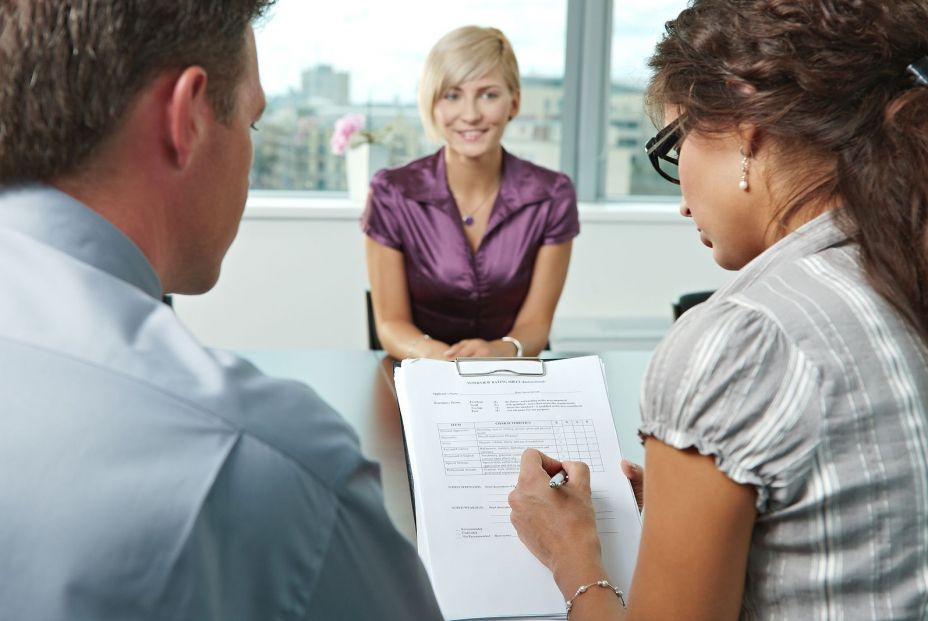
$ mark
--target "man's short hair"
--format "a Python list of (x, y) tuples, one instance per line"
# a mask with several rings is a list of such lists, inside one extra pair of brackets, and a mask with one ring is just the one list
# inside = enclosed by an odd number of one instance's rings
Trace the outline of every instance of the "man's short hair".
[(199, 65), (208, 73), (207, 94), (219, 121), (228, 122), (234, 112), (236, 87), (245, 69), (246, 27), (276, 0), (32, 0), (0, 1), (0, 186), (49, 180), (76, 172), (89, 160), (93, 152), (119, 125), (126, 110), (138, 93), (161, 71)]

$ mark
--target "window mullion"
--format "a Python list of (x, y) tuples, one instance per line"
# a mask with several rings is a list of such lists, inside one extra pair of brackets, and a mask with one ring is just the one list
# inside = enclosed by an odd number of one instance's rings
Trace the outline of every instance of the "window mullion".
[(564, 89), (564, 110), (562, 144), (562, 169), (571, 176), (575, 183), (579, 199), (586, 202), (599, 200), (605, 197), (605, 177), (607, 150), (607, 127), (609, 112), (611, 43), (613, 1), (609, 0), (568, 0), (568, 10)]
[(580, 111), (583, 25), (586, 0), (567, 0), (567, 16), (565, 62), (562, 97), (561, 118), (562, 131), (561, 138), (560, 169), (573, 180), (576, 186), (580, 181), (579, 158), (579, 125)]

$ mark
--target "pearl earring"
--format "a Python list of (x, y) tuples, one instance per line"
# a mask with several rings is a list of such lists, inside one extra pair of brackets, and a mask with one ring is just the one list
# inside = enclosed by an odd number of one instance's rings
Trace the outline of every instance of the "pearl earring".
[(748, 157), (744, 154), (743, 149), (739, 148), (739, 152), (742, 156), (741, 165), (741, 175), (738, 186), (742, 191), (748, 191), (749, 186), (747, 178), (748, 170)]

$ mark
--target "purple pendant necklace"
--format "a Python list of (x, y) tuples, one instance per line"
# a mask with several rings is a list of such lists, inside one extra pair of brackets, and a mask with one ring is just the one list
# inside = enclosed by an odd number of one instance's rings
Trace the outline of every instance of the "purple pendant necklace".
[(473, 216), (489, 203), (490, 198), (494, 196), (499, 188), (499, 183), (485, 198), (479, 205), (468, 213), (462, 216), (462, 223), (467, 226), (470, 226), (474, 224), (474, 220)]

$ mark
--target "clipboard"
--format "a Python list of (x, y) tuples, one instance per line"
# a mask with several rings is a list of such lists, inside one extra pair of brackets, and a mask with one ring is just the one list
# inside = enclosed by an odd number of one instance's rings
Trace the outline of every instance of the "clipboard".
[(545, 376), (547, 372), (545, 360), (535, 357), (471, 357), (469, 358), (456, 358), (454, 361), (458, 375), (462, 377), (473, 377), (495, 375), (528, 376), (541, 377)]
[[(519, 457), (525, 448), (536, 448), (559, 459), (576, 459), (589, 463), (591, 483), (597, 490), (597, 519), (607, 571), (624, 589), (629, 585), (637, 554), (641, 526), (640, 515), (630, 484), (605, 467), (621, 458), (600, 358), (593, 356), (557, 360), (533, 358), (473, 358), (445, 361), (422, 359), (404, 360), (395, 375), (419, 554), (429, 575), (444, 617), (455, 620), (562, 618), (563, 598), (545, 570), (520, 542), (508, 520), (506, 498), (519, 474)], [(502, 578), (494, 572), (473, 572), (472, 567), (503, 567)]]

